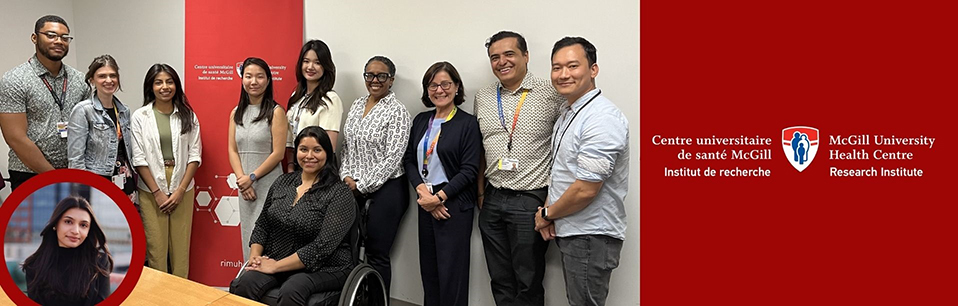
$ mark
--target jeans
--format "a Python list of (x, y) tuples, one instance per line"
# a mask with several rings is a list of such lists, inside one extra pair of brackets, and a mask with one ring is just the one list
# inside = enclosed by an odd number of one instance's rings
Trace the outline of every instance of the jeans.
[(555, 238), (561, 254), (564, 278), (566, 283), (566, 294), (570, 306), (589, 305), (604, 305), (608, 295), (610, 278), (613, 269), (618, 266), (623, 241), (604, 235), (580, 235), (568, 237)]

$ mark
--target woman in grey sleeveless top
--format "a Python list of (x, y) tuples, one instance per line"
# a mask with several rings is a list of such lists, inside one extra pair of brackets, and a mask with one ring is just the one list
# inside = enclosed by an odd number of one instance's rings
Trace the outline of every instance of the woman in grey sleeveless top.
[(238, 105), (231, 114), (229, 133), (229, 160), (236, 179), (239, 195), (240, 224), (241, 228), (244, 258), (249, 258), (249, 241), (254, 225), (262, 210), (268, 191), (274, 180), (282, 174), (281, 163), (285, 149), (287, 122), (285, 113), (273, 98), (273, 85), (268, 64), (260, 58), (246, 58), (242, 66), (242, 87)]

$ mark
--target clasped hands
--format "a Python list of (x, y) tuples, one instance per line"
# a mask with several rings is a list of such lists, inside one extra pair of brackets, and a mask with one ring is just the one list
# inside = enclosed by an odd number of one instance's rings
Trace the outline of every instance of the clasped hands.
[(178, 187), (173, 193), (168, 195), (159, 190), (153, 194), (155, 200), (157, 204), (160, 211), (167, 214), (171, 214), (178, 206), (182, 200), (185, 191)]
[(421, 208), (428, 212), (437, 220), (444, 220), (451, 217), (446, 206), (442, 204), (438, 196), (430, 193), (428, 189), (424, 183), (417, 185), (416, 190), (418, 197), (417, 202)]
[(268, 256), (251, 256), (247, 265), (244, 270), (251, 271), (257, 271), (266, 274), (273, 274), (277, 272), (278, 262), (277, 260), (269, 258)]
[(539, 232), (543, 239), (547, 241), (554, 239), (556, 236), (555, 227), (552, 221), (545, 220), (541, 215), (544, 208), (540, 206), (537, 211), (535, 215), (535, 230)]
[(241, 194), (244, 200), (248, 201), (252, 201), (256, 200), (256, 195), (255, 191), (252, 187), (252, 181), (249, 177), (249, 175), (244, 175), (237, 178), (237, 184), (239, 188)]

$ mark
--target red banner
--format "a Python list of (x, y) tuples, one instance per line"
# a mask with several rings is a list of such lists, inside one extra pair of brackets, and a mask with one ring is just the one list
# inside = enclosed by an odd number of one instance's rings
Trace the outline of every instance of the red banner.
[(200, 121), (203, 145), (203, 162), (196, 175), (196, 199), (192, 234), (189, 278), (208, 285), (225, 287), (236, 274), (245, 260), (242, 256), (237, 193), (226, 181), (232, 171), (228, 159), (228, 122), (231, 110), (237, 105), (241, 89), (241, 77), (237, 69), (247, 57), (263, 58), (271, 67), (276, 98), (281, 105), (286, 105), (285, 97), (289, 96), (296, 84), (295, 72), (297, 56), (303, 42), (303, 0), (284, 0), (241, 2), (222, 0), (187, 0), (185, 10), (185, 71), (180, 72), (184, 79), (184, 88)]

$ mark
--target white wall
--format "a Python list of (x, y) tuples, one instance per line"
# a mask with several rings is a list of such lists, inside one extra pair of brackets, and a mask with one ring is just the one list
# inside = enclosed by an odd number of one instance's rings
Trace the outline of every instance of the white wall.
[[(25, 62), (35, 53), (35, 48), (30, 39), (31, 32), (33, 33), (36, 20), (45, 15), (57, 15), (65, 19), (70, 27), (72, 35), (80, 35), (73, 23), (73, 1), (67, 0), (48, 0), (42, 1), (20, 0), (0, 0), (0, 39), (3, 43), (0, 49), (0, 75), (5, 72)], [(5, 142), (0, 141), (0, 172), (7, 178), (9, 148)], [(71, 66), (76, 67), (76, 49), (71, 45), (70, 51), (63, 61)], [(6, 198), (11, 188), (7, 187), (0, 190), (0, 198)]]
[(107, 53), (115, 58), (120, 68), (120, 80), (123, 91), (115, 94), (123, 103), (133, 110), (143, 105), (143, 82), (147, 71), (154, 63), (168, 63), (182, 75), (185, 71), (184, 67), (185, 0), (155, 2), (149, 1), (74, 0), (74, 27), (83, 32), (82, 37), (78, 37), (72, 47), (76, 47), (79, 69), (85, 73), (93, 58)]
[[(528, 69), (540, 77), (549, 78), (552, 44), (563, 36), (584, 36), (597, 46), (600, 71), (597, 82), (603, 93), (619, 106), (630, 121), (631, 143), (630, 193), (627, 199), (629, 227), (619, 266), (613, 274), (608, 305), (638, 305), (639, 291), (639, 181), (638, 26), (638, 1), (443, 1), (373, 1), (306, 1), (306, 39), (320, 38), (330, 46), (338, 70), (336, 90), (347, 104), (366, 93), (361, 76), (366, 59), (374, 55), (384, 55), (391, 58), (397, 66), (397, 77), (393, 89), (413, 115), (426, 109), (419, 101), (422, 75), (431, 63), (445, 60), (454, 64), (464, 79), (467, 97), (464, 109), (471, 110), (475, 90), (495, 82), (484, 46), (486, 39), (497, 31), (507, 29), (522, 33), (528, 41), (531, 59)], [(415, 205), (411, 205), (403, 221), (393, 252), (393, 297), (417, 303), (423, 302), (418, 260), (418, 244)], [(470, 278), (470, 305), (493, 305), (488, 273), (485, 263), (478, 228), (473, 230)], [(557, 247), (553, 243), (549, 249), (546, 282), (546, 305), (567, 305)]]

